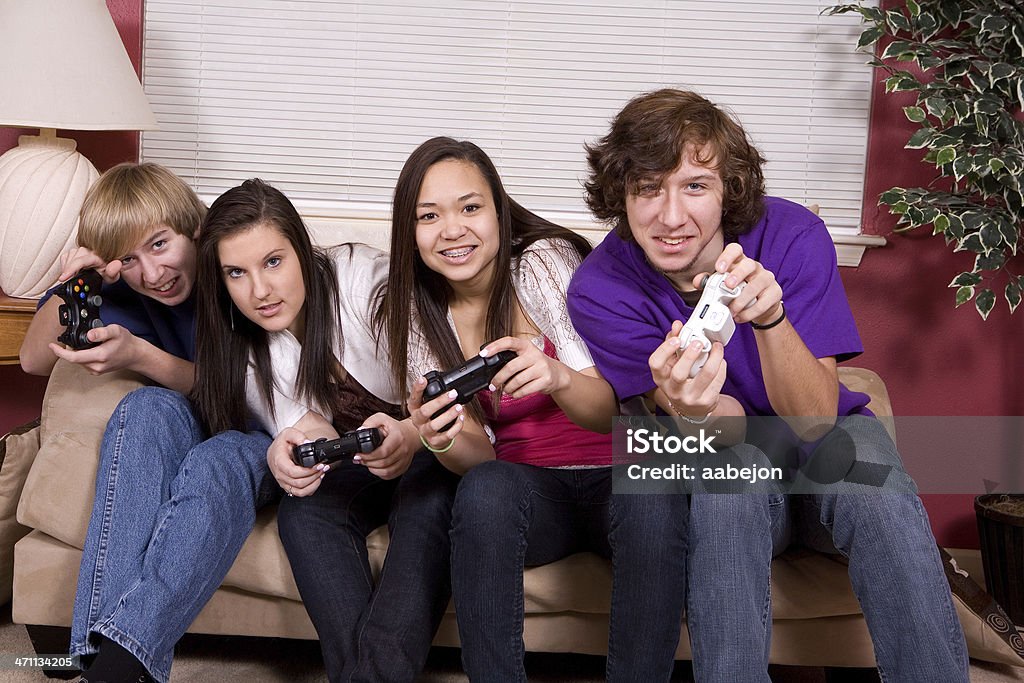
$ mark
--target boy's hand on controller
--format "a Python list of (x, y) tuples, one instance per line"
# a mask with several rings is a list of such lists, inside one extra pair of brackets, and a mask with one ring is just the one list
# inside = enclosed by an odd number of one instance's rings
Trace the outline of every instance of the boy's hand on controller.
[(100, 273), (106, 283), (112, 283), (119, 279), (119, 275), (122, 264), (120, 260), (116, 259), (108, 263), (101, 258), (92, 251), (84, 247), (78, 247), (63, 253), (60, 258), (61, 270), (58, 281), (63, 282), (85, 269), (95, 269)]
[[(779, 306), (783, 296), (782, 288), (775, 279), (775, 275), (759, 262), (745, 255), (741, 245), (737, 243), (729, 243), (716, 261), (715, 272), (730, 273), (723, 284), (732, 289), (742, 282), (746, 283), (744, 290), (728, 304), (736, 323), (754, 322), (760, 324), (766, 324), (778, 319), (780, 312)], [(700, 288), (707, 273), (700, 273), (693, 278), (693, 286)]]
[(80, 350), (74, 350), (52, 342), (48, 346), (57, 357), (85, 367), (92, 375), (99, 375), (126, 368), (131, 369), (138, 369), (140, 345), (149, 343), (137, 337), (120, 325), (113, 324), (88, 330), (87, 339), (99, 345), (92, 348)]
[[(433, 448), (439, 450), (447, 447), (462, 429), (465, 421), (464, 406), (460, 404), (454, 404), (436, 418), (430, 418), (433, 414), (442, 409), (458, 397), (457, 391), (452, 390), (422, 404), (422, 396), (427, 384), (425, 377), (420, 377), (415, 382), (407, 402), (411, 423), (416, 429), (420, 437)], [(446, 431), (438, 431), (454, 420), (452, 427)]]
[(408, 429), (403, 427), (403, 423), (383, 413), (376, 413), (365, 420), (360, 428), (378, 428), (383, 436), (382, 444), (370, 453), (353, 456), (353, 462), (364, 465), (377, 477), (387, 480), (400, 476), (408, 470), (414, 455), (421, 446), (418, 437), (418, 432), (410, 425)]
[(293, 427), (284, 429), (273, 441), (267, 451), (267, 462), (275, 479), (286, 493), (299, 497), (311, 495), (317, 490), (325, 473), (330, 469), (329, 465), (318, 464), (313, 468), (306, 468), (296, 464), (292, 458), (293, 447), (310, 441), (303, 432)]
[(649, 357), (649, 366), (655, 383), (668, 398), (679, 412), (691, 417), (698, 418), (710, 412), (718, 404), (721, 391), (727, 376), (727, 364), (724, 358), (724, 348), (721, 343), (714, 342), (704, 365), (695, 377), (690, 378), (689, 373), (693, 364), (701, 354), (701, 342), (694, 341), (680, 353), (679, 344), (679, 334), (683, 326), (682, 322), (677, 320), (673, 324), (664, 341)]
[(514, 351), (518, 356), (507, 363), (492, 379), (492, 385), (506, 394), (516, 399), (538, 393), (550, 395), (568, 387), (571, 382), (570, 371), (568, 367), (556, 359), (549, 357), (530, 340), (520, 337), (507, 336), (489, 343), (481, 350), (480, 355), (486, 358), (505, 350)]

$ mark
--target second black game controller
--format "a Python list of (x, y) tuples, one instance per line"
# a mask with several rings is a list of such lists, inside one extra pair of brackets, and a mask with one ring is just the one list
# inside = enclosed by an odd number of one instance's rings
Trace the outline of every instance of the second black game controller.
[(89, 269), (81, 272), (58, 286), (54, 293), (64, 301), (58, 310), (60, 324), (65, 327), (65, 331), (56, 340), (76, 350), (91, 348), (98, 345), (87, 338), (88, 330), (103, 326), (100, 316), (102, 276), (95, 270)]
[(383, 440), (380, 430), (376, 428), (364, 428), (345, 433), (339, 438), (330, 440), (323, 438), (307, 443), (297, 445), (293, 447), (293, 459), (296, 464), (309, 468), (313, 467), (317, 464), (327, 464), (359, 454), (369, 453), (379, 447)]
[[(427, 402), (452, 390), (457, 391), (457, 397), (431, 417), (436, 417), (442, 414), (455, 404), (467, 404), (477, 392), (488, 387), (495, 375), (509, 362), (518, 356), (515, 352), (506, 350), (487, 357), (475, 356), (459, 367), (444, 372), (430, 371), (424, 375), (427, 384), (423, 391), (423, 402)], [(447, 431), (455, 423), (451, 422), (440, 431)]]

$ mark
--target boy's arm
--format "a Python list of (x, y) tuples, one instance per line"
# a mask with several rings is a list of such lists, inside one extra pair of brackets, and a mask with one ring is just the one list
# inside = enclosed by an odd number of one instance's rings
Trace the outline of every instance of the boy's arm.
[(136, 336), (120, 325), (113, 324), (91, 330), (87, 333), (89, 340), (100, 345), (89, 349), (78, 350), (66, 349), (55, 343), (49, 345), (50, 352), (55, 356), (83, 366), (95, 375), (122, 369), (128, 369), (143, 375), (166, 387), (185, 394), (189, 394), (194, 382), (194, 364), (167, 352)]
[(61, 303), (60, 297), (52, 296), (38, 309), (33, 317), (19, 351), (19, 356), (22, 369), (29, 374), (48, 376), (51, 372), (57, 360), (57, 355), (50, 349), (50, 344), (56, 341), (65, 328), (59, 321), (59, 307)]

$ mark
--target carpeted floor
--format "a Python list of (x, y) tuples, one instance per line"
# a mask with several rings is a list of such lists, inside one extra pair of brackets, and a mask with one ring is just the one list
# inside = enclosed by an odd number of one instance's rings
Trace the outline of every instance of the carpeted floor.
[[(321, 663), (318, 645), (315, 641), (187, 635), (178, 646), (172, 676), (172, 683), (321, 683), (327, 681)], [(530, 680), (542, 683), (596, 683), (603, 680), (604, 659), (600, 657), (529, 653), (526, 664)], [(426, 670), (420, 678), (420, 683), (468, 683), (459, 663), (459, 649), (435, 648), (431, 653)], [(33, 651), (24, 627), (11, 622), (10, 605), (0, 608), (0, 654), (32, 655)], [(971, 683), (1001, 683), (1024, 682), (1024, 669), (972, 661)], [(772, 666), (770, 672), (774, 683), (826, 683), (824, 671), (813, 668)], [(0, 683), (50, 681), (40, 671), (14, 671), (0, 669)], [(677, 682), (693, 681), (688, 662), (678, 662), (672, 681)], [(872, 678), (844, 678), (842, 683), (858, 683)]]

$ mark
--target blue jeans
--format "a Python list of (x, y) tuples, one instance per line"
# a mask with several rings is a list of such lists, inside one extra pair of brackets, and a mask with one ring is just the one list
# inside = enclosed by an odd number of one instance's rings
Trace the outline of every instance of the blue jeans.
[[(769, 683), (767, 672), (770, 633), (770, 558), (784, 550), (791, 530), (796, 541), (821, 552), (840, 553), (848, 559), (850, 579), (869, 628), (881, 681), (897, 683), (968, 682), (968, 661), (966, 646), (928, 519), (912, 481), (884, 427), (873, 417), (854, 416), (843, 419), (835, 438), (851, 437), (856, 447), (857, 460), (891, 466), (884, 490), (844, 481), (825, 494), (781, 496), (751, 494), (694, 496), (691, 515), (690, 591), (688, 597), (688, 615), (696, 681)], [(817, 448), (829, 448), (829, 436)]]
[(262, 432), (224, 432), (206, 440), (185, 396), (164, 388), (148, 387), (132, 392), (121, 401), (109, 421), (102, 442), (94, 503), (82, 557), (72, 625), (71, 654), (84, 655), (95, 653), (101, 635), (130, 651), (157, 681), (168, 681), (174, 646), (220, 584), (253, 526), (256, 509), (274, 497), (276, 488), (265, 461), (270, 438)]
[(686, 589), (686, 555), (687, 497), (680, 495), (611, 495), (611, 468), (564, 470), (490, 460), (472, 469), (464, 478), (457, 493), (452, 522), (452, 580), (464, 667), (473, 683), (525, 681), (523, 631), (524, 608), (523, 567), (549, 563), (577, 552), (590, 551), (612, 559), (613, 578), (607, 670), (607, 681), (669, 681), (679, 637)]
[[(418, 452), (405, 474), (394, 480), (381, 480), (365, 467), (344, 459), (334, 464), (316, 492), (308, 497), (284, 497), (278, 515), (279, 532), (304, 604), (318, 633), (328, 676), (332, 682), (366, 681), (374, 683), (414, 681), (422, 669), (450, 597), (450, 555), (448, 535), (452, 504), (459, 477), (444, 468), (430, 452)], [(368, 557), (365, 537), (383, 523), (388, 523), (390, 540), (385, 561), (375, 588)]]

